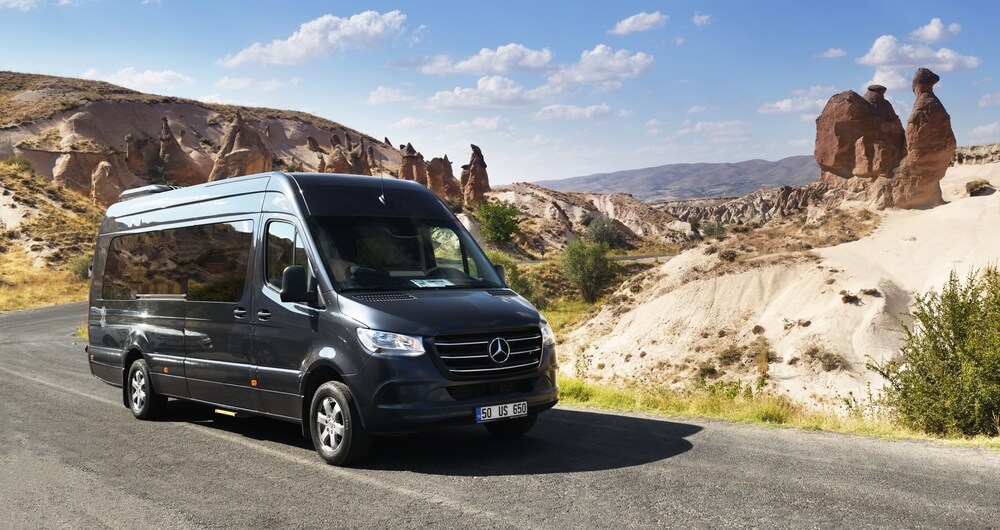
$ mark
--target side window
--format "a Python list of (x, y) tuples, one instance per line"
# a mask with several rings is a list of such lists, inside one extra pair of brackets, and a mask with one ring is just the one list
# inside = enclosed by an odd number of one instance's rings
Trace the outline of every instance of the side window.
[(312, 276), (303, 239), (301, 235), (291, 223), (274, 221), (267, 225), (266, 242), (266, 265), (265, 276), (267, 284), (280, 291), (283, 272), (287, 267), (296, 265), (305, 267), (308, 277)]
[(237, 302), (242, 298), (246, 281), (247, 268), (252, 239), (252, 223), (248, 221), (229, 223), (220, 223), (179, 229), (175, 231), (178, 247), (185, 250), (178, 256), (188, 273), (187, 299), (195, 301), (226, 302)]

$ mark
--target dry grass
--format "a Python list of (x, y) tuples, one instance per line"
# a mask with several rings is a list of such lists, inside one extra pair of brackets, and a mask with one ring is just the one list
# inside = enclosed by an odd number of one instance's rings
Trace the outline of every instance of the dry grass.
[(12, 311), (44, 306), (81, 301), (87, 298), (88, 282), (71, 271), (34, 267), (30, 258), (23, 251), (10, 251), (0, 255), (0, 312)]
[(953, 438), (932, 437), (899, 426), (883, 415), (876, 414), (867, 416), (860, 414), (842, 416), (826, 411), (809, 410), (783, 396), (737, 383), (718, 382), (683, 390), (673, 390), (662, 387), (634, 385), (630, 387), (618, 388), (584, 382), (579, 380), (560, 377), (560, 404), (616, 411), (638, 412), (682, 418), (710, 418), (752, 424), (835, 432), (894, 440), (929, 440), (951, 445), (981, 447), (1000, 452), (1000, 437)]

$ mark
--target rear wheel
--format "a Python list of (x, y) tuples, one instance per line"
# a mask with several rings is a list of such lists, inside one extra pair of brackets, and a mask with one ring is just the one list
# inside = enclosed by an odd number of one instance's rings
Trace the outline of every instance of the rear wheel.
[(134, 361), (130, 366), (127, 381), (127, 390), (130, 410), (136, 418), (145, 420), (152, 419), (161, 413), (166, 404), (166, 397), (156, 394), (152, 386), (149, 375), (148, 364), (141, 358)]
[(530, 414), (523, 417), (485, 423), (483, 424), (490, 433), (499, 438), (514, 438), (522, 436), (531, 430), (537, 418), (537, 414)]
[(346, 385), (338, 382), (327, 382), (320, 386), (314, 394), (310, 410), (310, 430), (315, 449), (328, 464), (340, 466), (354, 464), (365, 458), (371, 450), (372, 437), (362, 426), (354, 399)]

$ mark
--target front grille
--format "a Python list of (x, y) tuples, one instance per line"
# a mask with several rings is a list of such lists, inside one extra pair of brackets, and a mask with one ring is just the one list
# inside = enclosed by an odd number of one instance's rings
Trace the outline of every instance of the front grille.
[(457, 386), (450, 386), (446, 389), (453, 399), (460, 401), (518, 393), (526, 393), (532, 391), (535, 387), (536, 382), (538, 378), (534, 378), (505, 381), (465, 384)]
[[(519, 374), (532, 371), (540, 364), (542, 349), (542, 337), (539, 328), (523, 328), (525, 329), (469, 334), (443, 335), (436, 337), (433, 347), (446, 371), (454, 376), (464, 378), (484, 378)], [(489, 352), (490, 344), (496, 339), (503, 339), (509, 345), (509, 358), (500, 362), (494, 361)]]
[(387, 302), (402, 301), (415, 300), (416, 298), (411, 295), (404, 293), (379, 293), (377, 294), (361, 294), (352, 296), (354, 299), (365, 302)]
[(514, 291), (509, 289), (489, 289), (485, 292), (493, 296), (515, 296), (518, 294)]

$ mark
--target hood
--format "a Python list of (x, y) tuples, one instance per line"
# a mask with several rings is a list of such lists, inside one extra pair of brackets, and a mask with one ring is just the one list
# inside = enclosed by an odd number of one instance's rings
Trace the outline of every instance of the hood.
[(507, 289), (453, 289), (386, 292), (355, 292), (338, 295), (339, 308), (344, 315), (372, 329), (419, 336), (432, 336), (451, 333), (471, 333), (508, 328), (520, 328), (540, 325), (540, 314), (527, 300)]

